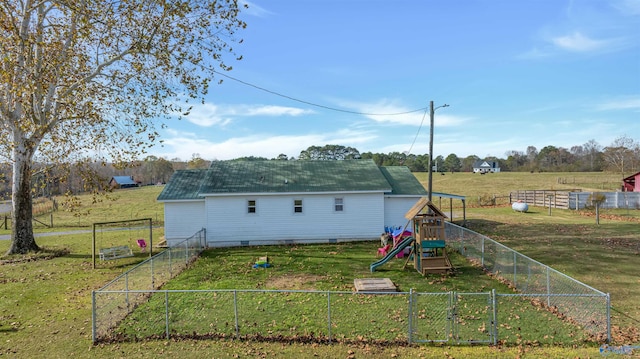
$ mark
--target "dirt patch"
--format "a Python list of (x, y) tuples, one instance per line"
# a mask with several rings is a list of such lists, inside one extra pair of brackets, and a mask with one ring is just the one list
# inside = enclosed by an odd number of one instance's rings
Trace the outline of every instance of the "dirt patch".
[(316, 290), (314, 287), (314, 283), (318, 281), (326, 279), (326, 277), (324, 276), (305, 274), (293, 274), (291, 275), (287, 275), (272, 277), (266, 280), (264, 286), (268, 289), (297, 290)]

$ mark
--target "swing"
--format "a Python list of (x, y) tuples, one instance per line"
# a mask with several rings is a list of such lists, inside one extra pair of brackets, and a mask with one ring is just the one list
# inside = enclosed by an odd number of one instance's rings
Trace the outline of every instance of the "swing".
[[(102, 261), (106, 261), (135, 256), (132, 247), (138, 246), (143, 253), (148, 253), (151, 258), (153, 254), (152, 223), (152, 218), (137, 219), (105, 222), (94, 222), (93, 227), (92, 258), (93, 262), (93, 268), (96, 269), (96, 256)], [(121, 234), (124, 230), (128, 230), (128, 238)], [(148, 237), (143, 234), (148, 228)], [(132, 233), (133, 229), (138, 233)], [(99, 242), (98, 246), (95, 245)]]
[(131, 257), (133, 256), (133, 252), (129, 246), (116, 246), (118, 247), (100, 248), (99, 252), (99, 256), (101, 260), (111, 260), (120, 258)]
[(137, 239), (136, 241), (141, 250), (141, 252), (145, 252), (146, 250), (147, 245), (145, 240), (143, 239)]
[[(104, 261), (109, 260), (113, 260), (121, 258), (131, 257), (134, 256), (133, 252), (128, 245), (120, 245), (122, 246), (105, 247), (99, 248), (99, 258)], [(103, 228), (101, 228), (100, 234), (102, 240), (103, 236)], [(129, 232), (131, 229), (129, 225)]]

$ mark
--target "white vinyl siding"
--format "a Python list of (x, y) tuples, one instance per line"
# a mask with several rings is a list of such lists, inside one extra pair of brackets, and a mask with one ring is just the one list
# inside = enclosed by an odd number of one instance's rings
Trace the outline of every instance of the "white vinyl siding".
[(387, 196), (385, 199), (384, 210), (385, 216), (384, 221), (384, 225), (390, 227), (404, 227), (409, 221), (403, 216), (417, 203), (421, 196), (412, 197), (410, 196)]
[(180, 241), (190, 237), (198, 231), (206, 227), (205, 210), (205, 201), (190, 201), (186, 202), (164, 202), (165, 233), (165, 238), (170, 246)]
[[(223, 196), (209, 197), (205, 200), (208, 221), (207, 228), (207, 236), (210, 246), (236, 245), (240, 242), (250, 241), (252, 245), (264, 241), (285, 241), (289, 240), (300, 241), (308, 240), (315, 241), (358, 239), (376, 239), (384, 229), (384, 195), (380, 193), (367, 193), (363, 194), (345, 194), (342, 198), (349, 202), (349, 206), (358, 210), (335, 212), (335, 195), (328, 194), (290, 195), (260, 195), (254, 196), (260, 207), (258, 213), (247, 214), (247, 198), (240, 196)], [(303, 200), (303, 215), (292, 210), (293, 200)]]

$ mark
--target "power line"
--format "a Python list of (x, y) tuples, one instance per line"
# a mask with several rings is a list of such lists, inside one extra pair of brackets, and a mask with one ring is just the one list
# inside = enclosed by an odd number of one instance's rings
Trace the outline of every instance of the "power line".
[(410, 154), (413, 147), (415, 143), (425, 120), (428, 108), (424, 108), (425, 111), (419, 127), (417, 131), (413, 141), (408, 151), (407, 152), (407, 156)]
[(429, 107), (425, 107), (414, 110), (404, 112), (396, 113), (379, 114), (362, 112), (340, 109), (303, 100), (279, 93), (275, 91), (267, 89), (220, 72), (212, 70), (217, 74), (242, 84), (268, 93), (294, 101), (305, 104), (333, 111), (360, 115), (375, 116), (393, 116), (409, 114), (421, 111), (424, 111), (422, 119), (413, 141), (407, 153), (407, 157), (411, 152), (413, 147), (417, 139), (424, 122)]
[(333, 111), (360, 115), (375, 116), (395, 116), (409, 114), (425, 110), (425, 115), (428, 107), (421, 108), (414, 110), (404, 112), (380, 114), (381, 113), (370, 113), (354, 111), (336, 108), (307, 101), (303, 100), (279, 93), (275, 91), (264, 88), (241, 80), (220, 72), (214, 70), (215, 73), (234, 81), (250, 87), (281, 97), (294, 101), (305, 104)]

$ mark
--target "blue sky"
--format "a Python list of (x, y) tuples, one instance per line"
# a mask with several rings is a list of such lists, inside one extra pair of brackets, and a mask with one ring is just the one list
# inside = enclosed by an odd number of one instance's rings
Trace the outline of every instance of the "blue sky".
[(404, 152), (427, 154), (429, 146), (429, 114), (423, 110), (403, 115), (390, 115), (427, 108), (432, 100), (436, 107), (449, 104), (435, 111), (434, 156), (468, 155), (505, 157), (507, 150), (525, 151), (531, 145), (539, 150), (548, 145), (569, 148), (594, 140), (604, 147), (623, 135), (640, 142), (640, 0), (460, 0), (398, 1), (380, 0), (252, 0), (242, 15), (249, 27), (238, 34), (244, 41), (233, 48), (242, 57), (242, 61), (227, 60), (234, 70), (226, 74), (245, 83), (222, 77), (224, 83), (212, 86), (205, 103), (194, 108), (188, 118), (169, 122), (161, 133), (165, 145), (155, 148), (152, 155), (189, 160), (194, 153), (207, 160), (225, 160), (245, 156), (275, 157), (281, 154), (297, 157), (301, 151), (313, 145), (337, 144), (375, 153)]

